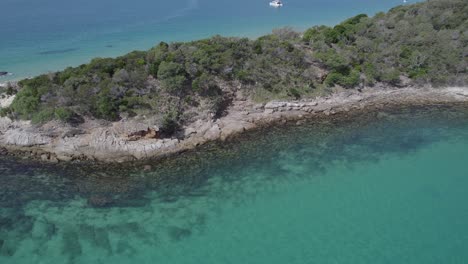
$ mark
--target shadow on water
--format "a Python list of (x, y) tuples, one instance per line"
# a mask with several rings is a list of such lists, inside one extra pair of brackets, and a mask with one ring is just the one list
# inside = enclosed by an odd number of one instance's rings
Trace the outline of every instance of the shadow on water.
[[(257, 190), (264, 190), (287, 181), (305, 180), (322, 175), (337, 162), (342, 163), (351, 168), (361, 162), (377, 162), (386, 155), (408, 155), (434, 143), (451, 137), (454, 132), (465, 131), (460, 135), (467, 136), (468, 112), (465, 105), (448, 107), (442, 106), (400, 108), (381, 111), (341, 114), (323, 119), (312, 119), (300, 125), (289, 123), (249, 132), (223, 143), (211, 143), (171, 158), (120, 165), (102, 165), (89, 163), (49, 165), (13, 159), (5, 157), (0, 159), (0, 248), (0, 256), (13, 256), (19, 242), (40, 227), (36, 240), (43, 241), (56, 237), (59, 230), (62, 237), (63, 251), (71, 260), (83, 253), (78, 240), (85, 240), (109, 254), (135, 254), (135, 250), (123, 239), (113, 247), (109, 241), (109, 234), (131, 235), (156, 246), (162, 238), (177, 241), (182, 240), (203, 229), (207, 220), (207, 210), (212, 213), (221, 210), (215, 200), (230, 199), (239, 204), (245, 203), (254, 198)], [(159, 227), (165, 230), (165, 234), (149, 231), (139, 220), (129, 219), (98, 226), (84, 221), (72, 227), (63, 223), (59, 225), (52, 220), (24, 213), (29, 204), (36, 202), (47, 203), (49, 207), (62, 209), (78, 199), (84, 200), (78, 210), (92, 210), (89, 217), (100, 218), (100, 213), (136, 209), (141, 210), (140, 214), (151, 213), (157, 210)], [(189, 209), (193, 201), (203, 201), (206, 210)]]

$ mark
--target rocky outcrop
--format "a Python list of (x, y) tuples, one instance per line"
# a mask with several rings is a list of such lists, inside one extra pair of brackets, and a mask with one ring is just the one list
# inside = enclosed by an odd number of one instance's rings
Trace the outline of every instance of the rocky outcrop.
[(22, 128), (12, 129), (6, 130), (2, 136), (2, 140), (6, 145), (10, 145), (22, 147), (29, 147), (47, 145), (52, 143), (53, 138), (44, 135), (36, 132), (26, 130)]
[(361, 91), (344, 91), (325, 97), (320, 97), (294, 101), (276, 101), (260, 104), (241, 98), (234, 100), (232, 104), (227, 110), (227, 114), (219, 119), (197, 120), (184, 127), (180, 138), (161, 138), (156, 128), (152, 127), (144, 121), (128, 120), (107, 124), (94, 121), (88, 121), (78, 127), (74, 127), (51, 123), (41, 127), (36, 127), (28, 122), (20, 121), (13, 121), (7, 118), (0, 118), (0, 146), (11, 152), (22, 151), (30, 152), (43, 160), (54, 162), (78, 159), (87, 159), (108, 162), (119, 162), (151, 158), (180, 152), (214, 140), (225, 140), (232, 136), (257, 127), (288, 119), (301, 119), (316, 116), (325, 116), (365, 108), (382, 108), (392, 105), (413, 104), (411, 105), (441, 103), (468, 102), (468, 88), (458, 87), (454, 88), (434, 89), (428, 88), (376, 89), (365, 89)]
[(15, 95), (10, 96), (5, 94), (0, 94), (0, 109), (3, 108), (9, 107), (13, 101), (15, 97)]
[(127, 136), (127, 140), (131, 141), (135, 141), (143, 139), (156, 139), (160, 138), (161, 134), (160, 136), (159, 128), (148, 128), (145, 130), (141, 130), (134, 132), (129, 133)]

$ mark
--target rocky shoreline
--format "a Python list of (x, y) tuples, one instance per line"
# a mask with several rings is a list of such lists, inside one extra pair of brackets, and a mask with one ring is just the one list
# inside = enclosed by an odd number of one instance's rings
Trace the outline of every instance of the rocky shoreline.
[(133, 120), (127, 120), (111, 123), (104, 123), (94, 120), (89, 120), (83, 124), (75, 127), (54, 122), (38, 127), (27, 121), (14, 121), (5, 117), (0, 119), (0, 155), (19, 155), (23, 157), (33, 158), (48, 162), (69, 162), (75, 160), (89, 160), (103, 162), (123, 162), (163, 157), (193, 149), (208, 142), (219, 140), (223, 141), (242, 132), (290, 120), (301, 120), (313, 118), (325, 118), (331, 115), (365, 109), (370, 111), (403, 105), (422, 105), (464, 103), (468, 102), (468, 87), (426, 88), (407, 87), (398, 89), (368, 88), (338, 92), (326, 97), (320, 97), (294, 101), (274, 101), (263, 104), (258, 104), (240, 96), (236, 97), (232, 104), (227, 110), (227, 114), (219, 119), (198, 120), (183, 127), (183, 135), (178, 138), (158, 138), (157, 133), (157, 128), (150, 127), (145, 122)]

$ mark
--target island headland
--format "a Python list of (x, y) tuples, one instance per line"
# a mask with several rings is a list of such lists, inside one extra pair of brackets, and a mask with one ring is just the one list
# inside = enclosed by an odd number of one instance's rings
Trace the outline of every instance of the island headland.
[(460, 0), (434, 0), (395, 8), (386, 13), (379, 13), (373, 17), (358, 15), (333, 27), (315, 26), (301, 33), (288, 28), (274, 30), (272, 34), (255, 39), (215, 37), (198, 41), (174, 43), (161, 43), (148, 51), (136, 51), (117, 58), (96, 58), (88, 64), (12, 83), (4, 84), (0, 87), (0, 147), (3, 154), (20, 154), (50, 162), (81, 160), (92, 160), (106, 162), (122, 162), (162, 157), (192, 149), (211, 141), (226, 140), (245, 131), (292, 120), (298, 123), (361, 111), (379, 111), (386, 108), (462, 104), (468, 104), (468, 52), (468, 3)]

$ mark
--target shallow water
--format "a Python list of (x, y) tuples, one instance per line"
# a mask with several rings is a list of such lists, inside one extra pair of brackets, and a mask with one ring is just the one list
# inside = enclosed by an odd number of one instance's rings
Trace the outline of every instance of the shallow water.
[(232, 36), (242, 36), (253, 37), (268, 33), (275, 27), (291, 26), (300, 30), (318, 24), (335, 24), (349, 17), (362, 13), (372, 14), (402, 4), (402, 0), (288, 0), (282, 9), (271, 8), (268, 4), (269, 0), (179, 0), (175, 1), (149, 0), (128, 1), (124, 0), (87, 0), (73, 1), (51, 0), (1, 0), (0, 5), (0, 71), (14, 72), (14, 75), (0, 77), (0, 82), (26, 77), (57, 70), (87, 62), (94, 57), (117, 56), (136, 49), (148, 49), (160, 41), (178, 41), (204, 38), (217, 34)]
[[(468, 113), (466, 107), (434, 107), (425, 108), (408, 108), (382, 112), (358, 113), (351, 116), (336, 116), (327, 120), (315, 120), (299, 125), (293, 123), (253, 132), (221, 145), (212, 144), (172, 159), (120, 166), (65, 165), (49, 166), (5, 158), (0, 159), (0, 263), (466, 263), (468, 259), (468, 206), (466, 202), (468, 183)], [(144, 164), (153, 166), (149, 171), (141, 170)]]

